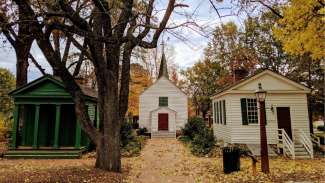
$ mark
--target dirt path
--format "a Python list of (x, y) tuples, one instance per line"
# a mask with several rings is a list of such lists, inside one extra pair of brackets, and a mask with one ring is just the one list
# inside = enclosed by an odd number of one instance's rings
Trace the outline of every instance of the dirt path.
[(160, 182), (187, 183), (195, 182), (194, 178), (189, 175), (185, 174), (178, 174), (178, 169), (182, 167), (184, 162), (186, 161), (186, 151), (184, 147), (180, 142), (175, 139), (150, 139), (147, 143), (140, 156), (134, 160), (128, 180), (130, 182), (149, 183)]

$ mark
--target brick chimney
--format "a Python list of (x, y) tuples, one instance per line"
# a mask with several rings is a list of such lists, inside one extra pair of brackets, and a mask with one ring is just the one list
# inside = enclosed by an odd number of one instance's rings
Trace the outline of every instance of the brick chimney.
[(239, 69), (235, 69), (233, 72), (233, 83), (237, 82), (243, 79), (248, 75), (248, 71), (247, 70), (242, 68), (237, 68)]

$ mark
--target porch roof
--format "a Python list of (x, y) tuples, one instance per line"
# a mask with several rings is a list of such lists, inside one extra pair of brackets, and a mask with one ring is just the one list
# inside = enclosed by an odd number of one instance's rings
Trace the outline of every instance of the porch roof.
[[(44, 76), (39, 78), (33, 81), (10, 92), (9, 95), (13, 97), (15, 100), (24, 101), (24, 100), (29, 101), (42, 100), (46, 99), (47, 101), (51, 100), (51, 101), (55, 100), (60, 101), (64, 100), (65, 102), (68, 100), (72, 101), (72, 96), (67, 92), (65, 87), (62, 81), (59, 77), (55, 77), (50, 75), (46, 75)], [(86, 99), (95, 102), (97, 101), (97, 92), (94, 90), (81, 85), (79, 85)]]

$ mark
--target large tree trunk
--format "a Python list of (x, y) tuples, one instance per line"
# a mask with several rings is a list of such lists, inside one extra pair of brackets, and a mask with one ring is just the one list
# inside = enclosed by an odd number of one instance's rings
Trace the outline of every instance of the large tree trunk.
[[(30, 51), (32, 45), (33, 39), (30, 35), (28, 22), (26, 20), (27, 16), (22, 13), (22, 9), (20, 7), (19, 10), (19, 19), (22, 20), (18, 25), (18, 35), (16, 38), (15, 44), (16, 60), (17, 60), (16, 67), (16, 86), (17, 88), (27, 84), (28, 80), (28, 66), (29, 66), (28, 62)], [(19, 111), (19, 127), (24, 125), (25, 123), (25, 105), (21, 105), (21, 107)]]
[(106, 73), (105, 75), (99, 75), (97, 79), (100, 84), (98, 90), (98, 96), (100, 119), (100, 124), (102, 127), (103, 136), (99, 140), (96, 150), (97, 151), (96, 168), (112, 171), (119, 172), (121, 169), (120, 144), (120, 127), (121, 121), (119, 118), (118, 88), (117, 80), (114, 79)]
[(109, 133), (103, 136), (100, 140), (96, 150), (97, 152), (96, 164), (96, 168), (98, 168), (111, 171), (120, 172), (121, 170), (121, 166), (120, 145), (120, 137), (118, 132), (117, 134), (117, 130), (109, 129), (111, 130), (108, 130)]
[(17, 62), (16, 65), (16, 87), (19, 87), (24, 85), (27, 83), (27, 79), (28, 63), (28, 58), (31, 45), (32, 44), (25, 43), (27, 44), (17, 44), (16, 55)]
[[(87, 9), (91, 15), (90, 20), (82, 16), (78, 16), (81, 10), (76, 11), (74, 7), (67, 1), (61, 0), (55, 5), (59, 5), (64, 17), (70, 20), (68, 21), (59, 22), (45, 21), (49, 26), (40, 24), (36, 14), (29, 1), (19, 0), (14, 0), (20, 10), (18, 11), (26, 16), (31, 35), (36, 41), (53, 70), (55, 75), (58, 74), (62, 79), (66, 89), (72, 95), (75, 105), (75, 112), (81, 127), (97, 146), (97, 152), (96, 167), (101, 169), (118, 172), (121, 170), (120, 139), (120, 133), (121, 123), (127, 110), (130, 63), (130, 59), (133, 48), (137, 45), (146, 48), (156, 48), (158, 40), (166, 25), (175, 7), (175, 0), (169, 0), (168, 6), (162, 19), (158, 27), (154, 32), (150, 41), (145, 39), (153, 29), (151, 27), (151, 22), (152, 12), (154, 8), (154, 1), (150, 0), (147, 10), (147, 15), (144, 16), (146, 25), (143, 29), (136, 37), (133, 33), (137, 32), (137, 19), (132, 10), (134, 5), (133, 0), (126, 0), (122, 2), (123, 6), (119, 8), (121, 12), (117, 20), (111, 21), (113, 13), (107, 3), (100, 1), (92, 1), (94, 5), (92, 9)], [(90, 59), (93, 64), (98, 85), (98, 102), (100, 129), (98, 130), (93, 126), (88, 114), (86, 106), (86, 101), (80, 88), (67, 68), (59, 52), (59, 44), (58, 40), (54, 49), (50, 38), (53, 31), (57, 29), (68, 34), (78, 35), (87, 39), (86, 49), (88, 47), (91, 54)], [(123, 61), (121, 58), (121, 49), (123, 52)], [(122, 72), (120, 71), (121, 67), (120, 61), (122, 61)], [(89, 51), (85, 49), (85, 54)]]
[(16, 44), (15, 48), (17, 61), (16, 68), (16, 87), (19, 87), (26, 84), (27, 82), (28, 61), (29, 55), (33, 40), (32, 36), (30, 35), (28, 21), (25, 21), (28, 19), (27, 16), (22, 13), (23, 12), (21, 8), (19, 8), (19, 19), (21, 20), (19, 24), (18, 25), (18, 35), (16, 39)]

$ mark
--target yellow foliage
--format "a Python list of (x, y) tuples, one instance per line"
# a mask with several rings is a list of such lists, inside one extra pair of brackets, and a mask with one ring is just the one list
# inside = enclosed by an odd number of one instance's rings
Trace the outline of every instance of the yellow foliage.
[(0, 142), (5, 140), (7, 138), (9, 131), (10, 127), (9, 129), (8, 125), (6, 125), (4, 118), (1, 112), (0, 113)]
[[(322, 15), (325, 10), (321, 3), (317, 1), (313, 0), (292, 0), (289, 6), (283, 7), (283, 14), (284, 18), (278, 20), (278, 24), (274, 27), (274, 31), (275, 37), (283, 43), (284, 50), (290, 54), (295, 55), (299, 55), (310, 54), (313, 59), (319, 59), (324, 58), (325, 54), (325, 27), (323, 24), (324, 19)], [(323, 4), (325, 2), (322, 0)]]
[(152, 82), (148, 72), (140, 65), (138, 64), (132, 64), (131, 67), (131, 76), (129, 88), (129, 97), (128, 112), (130, 112), (134, 115), (138, 115), (139, 113), (139, 96), (144, 89), (151, 85)]

